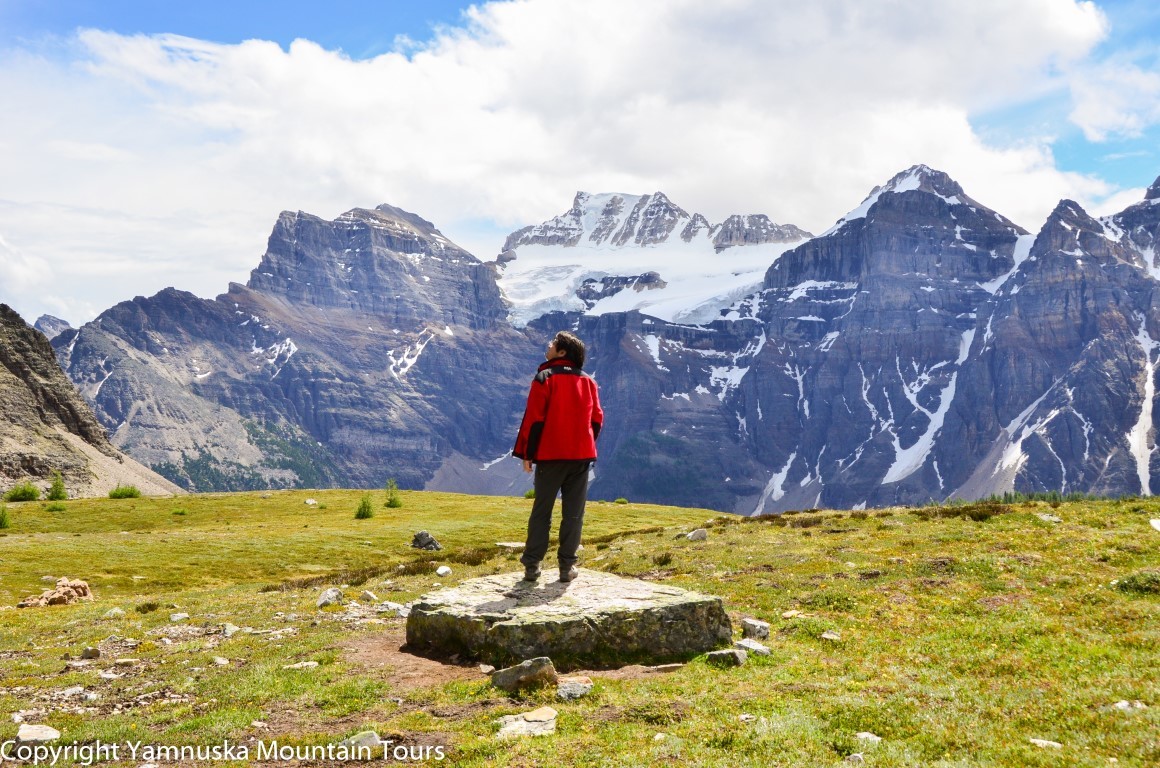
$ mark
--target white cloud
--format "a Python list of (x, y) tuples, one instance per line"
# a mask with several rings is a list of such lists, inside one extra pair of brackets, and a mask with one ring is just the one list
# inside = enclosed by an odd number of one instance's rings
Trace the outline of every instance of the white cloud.
[(44, 260), (28, 256), (8, 243), (4, 238), (0, 235), (0, 280), (13, 294), (14, 298), (27, 291), (35, 289), (49, 280), (51, 273), (50, 267)]
[(1149, 71), (1131, 62), (1112, 60), (1077, 72), (1072, 81), (1074, 107), (1069, 118), (1082, 129), (1086, 138), (1093, 141), (1103, 141), (1112, 136), (1140, 137), (1148, 127), (1160, 124), (1160, 71)]
[(894, 172), (920, 161), (947, 171), (976, 198), (1034, 229), (1062, 196), (1090, 203), (1115, 191), (1099, 180), (1057, 171), (1046, 136), (1016, 147), (987, 146), (971, 128), (969, 115), (1058, 92), (1107, 32), (1107, 20), (1092, 3), (1069, 0), (978, 0), (969, 3), (755, 0), (553, 0), (485, 4), (469, 11), (465, 27), (448, 29), (427, 46), (356, 62), (301, 39), (285, 50), (267, 41), (222, 45), (173, 36), (125, 36), (95, 31), (80, 32), (66, 56), (17, 51), (0, 56), (0, 94), (20, 107), (19, 119), (0, 122), (0, 232), (64, 277), (58, 296), (75, 308), (68, 318), (76, 322), (121, 299), (175, 285), (209, 297), (249, 275), (279, 210), (297, 208), (331, 218), (351, 207), (390, 202), (426, 217), (482, 258), (492, 258), (503, 240), (495, 234), (565, 211), (575, 190), (666, 191), (677, 203), (718, 220), (733, 212), (759, 212), (821, 232)]

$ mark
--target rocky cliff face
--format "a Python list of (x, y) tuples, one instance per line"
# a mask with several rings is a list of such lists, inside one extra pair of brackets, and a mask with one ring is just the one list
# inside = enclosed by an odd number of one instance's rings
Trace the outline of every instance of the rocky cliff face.
[(1018, 490), (1137, 494), (1160, 489), (1155, 448), (1155, 370), (1160, 361), (1160, 179), (1143, 201), (1110, 218), (1097, 219), (1065, 200), (1034, 235), (974, 199), (944, 173), (918, 165), (889, 180), (817, 238), (762, 216), (734, 216), (715, 226), (661, 195), (577, 195), (570, 212), (511, 234), (496, 262), (480, 263), (419, 217), (387, 206), (350, 212), (330, 223), (301, 213), (281, 215), (252, 279), (210, 302), (174, 290), (118, 305), (78, 331), (65, 331), (54, 342), (59, 359), (111, 432), (113, 442), (187, 487), (202, 489), (302, 485), (377, 486), (392, 476), (406, 486), (514, 494), (528, 485), (508, 453), (544, 338), (564, 327), (586, 339), (607, 414), (591, 494), (753, 513), (810, 507), (862, 507)]
[(44, 334), (50, 341), (62, 332), (71, 328), (70, 324), (66, 321), (51, 315), (44, 314), (37, 319), (33, 326), (37, 330)]
[(28, 326), (18, 314), (6, 305), (0, 304), (0, 483), (5, 489), (16, 482), (31, 481), (43, 486), (50, 484), (54, 472), (60, 472), (71, 494), (77, 496), (100, 494), (123, 482), (136, 484), (146, 493), (170, 492), (176, 489), (134, 462), (128, 461), (110, 444), (105, 432), (73, 385), (60, 369), (48, 340), (42, 333)]
[(59, 360), (90, 401), (117, 444), (184, 487), (200, 490), (287, 486), (380, 486), (393, 477), (404, 487), (421, 487), (447, 463), (470, 475), (486, 460), (509, 451), (532, 361), (539, 357), (539, 345), (508, 325), (493, 270), (443, 237), (429, 222), (387, 205), (373, 210), (354, 210), (330, 222), (298, 212), (281, 214), (270, 238), (268, 250), (248, 281), (210, 302), (173, 289), (113, 307), (87, 326), (56, 339)]

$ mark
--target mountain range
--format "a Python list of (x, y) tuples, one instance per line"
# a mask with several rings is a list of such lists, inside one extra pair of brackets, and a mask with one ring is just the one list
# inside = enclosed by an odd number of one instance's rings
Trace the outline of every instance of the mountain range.
[(280, 486), (379, 486), (391, 477), (405, 487), (516, 494), (530, 485), (509, 452), (531, 376), (551, 333), (571, 327), (586, 341), (607, 414), (591, 495), (751, 513), (810, 507), (856, 508), (1017, 490), (1149, 494), (1158, 485), (1153, 408), (1160, 320), (1154, 298), (1160, 282), (1160, 179), (1140, 202), (1111, 217), (1093, 218), (1073, 201), (1062, 200), (1035, 235), (972, 198), (945, 173), (917, 165), (889, 180), (818, 237), (759, 215), (733, 215), (716, 225), (662, 195), (577, 194), (570, 211), (511, 234), (493, 261), (484, 262), (450, 242), (429, 221), (388, 205), (351, 211), (330, 222), (301, 212), (281, 214), (250, 280), (209, 301), (175, 289), (116, 305), (79, 329), (61, 329), (52, 342), (56, 355), (118, 447), (186, 489), (217, 490)]

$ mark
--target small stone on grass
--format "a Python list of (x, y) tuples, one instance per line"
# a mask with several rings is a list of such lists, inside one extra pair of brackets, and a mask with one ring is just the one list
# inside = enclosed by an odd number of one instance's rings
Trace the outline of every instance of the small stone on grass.
[(305, 669), (311, 669), (319, 666), (319, 662), (315, 661), (304, 661), (293, 664), (285, 665), (281, 668), (288, 669), (298, 670)]
[(593, 681), (588, 676), (574, 676), (559, 679), (557, 691), (557, 697), (566, 701), (571, 701), (582, 697), (590, 693), (594, 685)]
[(771, 653), (769, 648), (757, 641), (749, 638), (745, 638), (734, 642), (734, 647), (748, 653), (753, 653), (760, 656), (769, 656)]
[(493, 685), (509, 693), (524, 689), (557, 684), (558, 676), (550, 657), (537, 657), (522, 662), (518, 665), (494, 671), (491, 675), (491, 681)]
[(317, 608), (323, 608), (332, 605), (341, 604), (343, 600), (343, 594), (341, 590), (337, 588), (330, 588), (322, 592), (317, 602)]
[(709, 652), (706, 656), (706, 660), (710, 665), (722, 667), (735, 667), (744, 665), (747, 660), (747, 655), (746, 651), (734, 648)]
[(744, 618), (742, 621), (743, 638), (765, 639), (769, 637), (770, 627), (769, 623), (753, 618)]
[(500, 739), (514, 738), (522, 736), (539, 736), (548, 735), (555, 732), (556, 726), (557, 711), (550, 707), (545, 706), (533, 711), (519, 714), (501, 717), (498, 721), (502, 726), (498, 734)]

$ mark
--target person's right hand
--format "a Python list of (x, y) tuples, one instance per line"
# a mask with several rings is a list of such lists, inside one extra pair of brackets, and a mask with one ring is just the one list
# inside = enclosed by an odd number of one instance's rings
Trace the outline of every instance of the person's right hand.
[(523, 468), (526, 473), (531, 473), (533, 470), (533, 461), (524, 459), (523, 464)]

